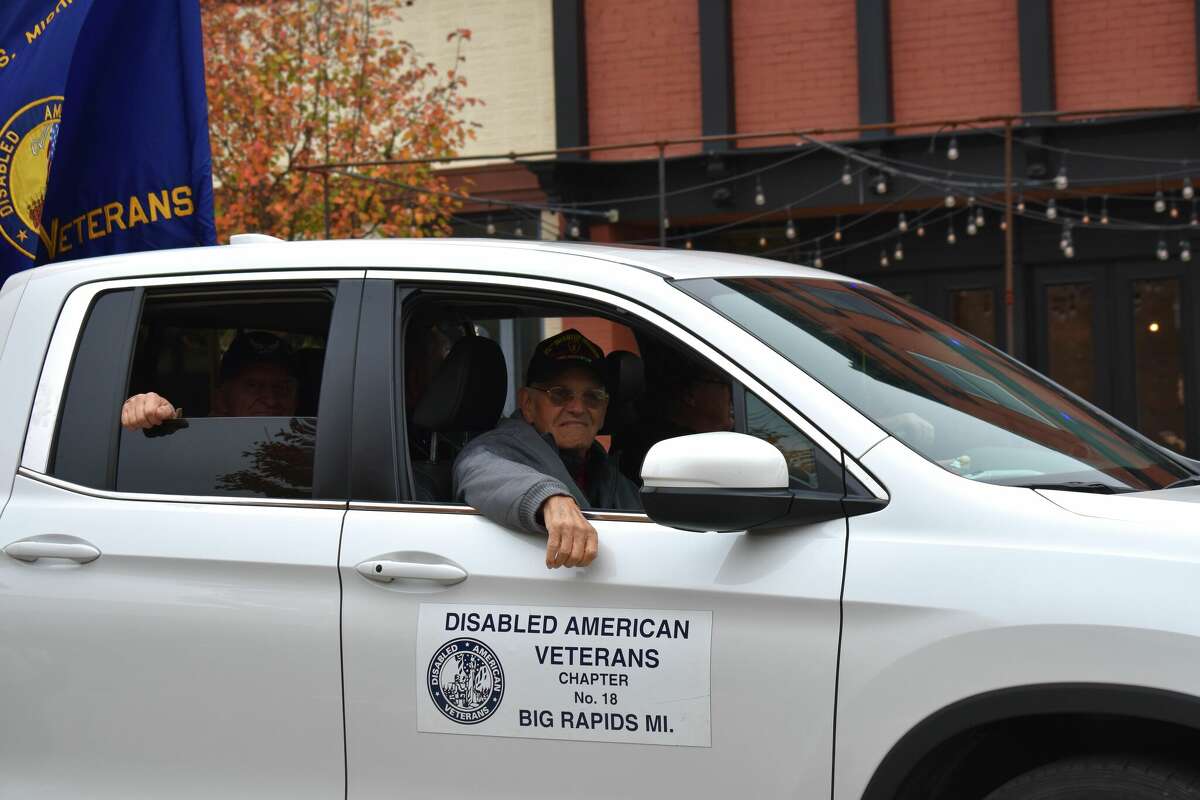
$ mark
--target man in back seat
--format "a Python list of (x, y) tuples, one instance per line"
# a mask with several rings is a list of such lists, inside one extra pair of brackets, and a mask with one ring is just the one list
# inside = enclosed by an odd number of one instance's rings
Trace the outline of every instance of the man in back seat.
[(513, 416), (468, 443), (453, 464), (454, 498), (469, 503), (498, 524), (532, 533), (547, 533), (546, 565), (550, 568), (588, 565), (595, 558), (598, 546), (597, 534), (580, 509), (641, 510), (637, 489), (617, 468), (594, 438), (604, 422), (609, 399), (603, 376), (603, 351), (576, 330), (567, 330), (538, 344), (527, 368), (525, 386), (518, 391), (518, 410)]
[[(298, 401), (298, 371), (294, 355), (286, 341), (266, 331), (244, 331), (237, 334), (221, 358), (218, 386), (210, 416), (269, 416), (290, 417), (295, 415)], [(149, 429), (181, 415), (182, 409), (178, 409), (167, 399), (154, 392), (131, 396), (124, 403), (121, 412), (121, 424), (128, 430)]]

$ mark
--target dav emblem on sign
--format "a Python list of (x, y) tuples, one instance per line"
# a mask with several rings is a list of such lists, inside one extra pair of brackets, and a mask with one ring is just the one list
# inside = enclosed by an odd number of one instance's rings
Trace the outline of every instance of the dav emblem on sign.
[(486, 644), (471, 638), (460, 638), (449, 641), (441, 647), (431, 660), (427, 671), (427, 684), (431, 698), (443, 715), (455, 722), (469, 725), (479, 723), (491, 716), (499, 707), (504, 691), (503, 669), (494, 652)]

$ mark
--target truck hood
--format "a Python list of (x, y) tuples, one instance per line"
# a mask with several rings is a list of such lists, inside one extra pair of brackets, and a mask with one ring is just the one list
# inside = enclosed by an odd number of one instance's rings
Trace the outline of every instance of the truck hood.
[(1036, 490), (1047, 499), (1065, 509), (1082, 516), (1174, 528), (1190, 528), (1200, 533), (1200, 485), (1163, 490), (1110, 495), (1054, 490)]

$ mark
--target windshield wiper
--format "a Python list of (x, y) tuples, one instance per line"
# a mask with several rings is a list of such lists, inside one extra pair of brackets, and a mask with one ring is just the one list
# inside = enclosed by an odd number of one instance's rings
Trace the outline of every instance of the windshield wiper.
[(1165, 489), (1180, 488), (1180, 487), (1200, 485), (1200, 476), (1193, 475), (1175, 481), (1162, 488)]
[(1133, 490), (1099, 482), (1065, 481), (1054, 483), (1024, 483), (1015, 485), (1021, 488), (1057, 490), (1107, 494), (1121, 493)]

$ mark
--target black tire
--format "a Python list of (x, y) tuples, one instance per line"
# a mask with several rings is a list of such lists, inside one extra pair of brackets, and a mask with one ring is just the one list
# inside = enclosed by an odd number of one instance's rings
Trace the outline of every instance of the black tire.
[(1012, 779), (988, 795), (986, 800), (1200, 800), (1200, 773), (1194, 769), (1138, 756), (1117, 756), (1073, 757), (1037, 768)]

